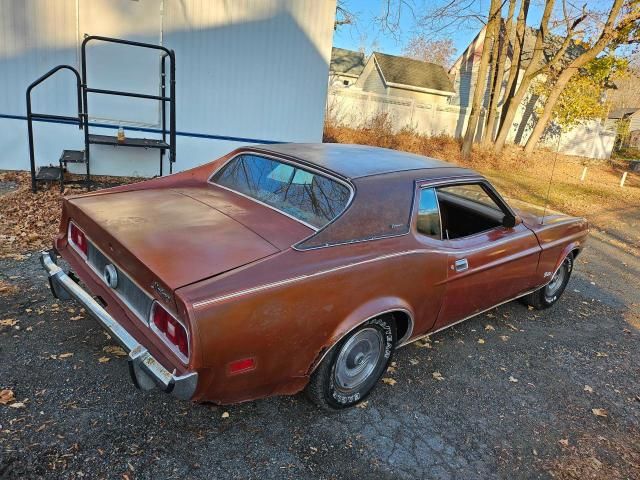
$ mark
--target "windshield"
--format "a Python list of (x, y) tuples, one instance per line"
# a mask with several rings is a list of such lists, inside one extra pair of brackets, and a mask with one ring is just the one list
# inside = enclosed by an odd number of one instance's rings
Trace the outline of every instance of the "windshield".
[(331, 221), (346, 208), (350, 195), (350, 189), (342, 183), (291, 164), (255, 155), (244, 154), (234, 158), (215, 174), (211, 181), (255, 199), (285, 213), (306, 224), (319, 229)]

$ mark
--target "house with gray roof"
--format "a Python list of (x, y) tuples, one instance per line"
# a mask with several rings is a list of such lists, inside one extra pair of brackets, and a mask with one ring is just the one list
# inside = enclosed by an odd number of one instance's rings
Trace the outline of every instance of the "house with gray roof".
[(453, 85), (444, 67), (436, 64), (403, 57), (374, 52), (368, 60), (355, 85), (365, 91), (390, 96), (410, 98), (422, 104), (441, 105), (447, 104), (449, 98), (455, 94)]
[(365, 67), (365, 56), (363, 52), (354, 51), (335, 47), (333, 47), (331, 57), (329, 72), (329, 85), (334, 86), (350, 86), (354, 84)]
[[(478, 71), (484, 45), (486, 30), (485, 25), (458, 58), (448, 72), (452, 80), (456, 93), (451, 99), (450, 103), (463, 109), (471, 107), (477, 81)], [(531, 87), (523, 100), (515, 117), (509, 139), (517, 144), (525, 143), (537, 119), (535, 112), (538, 102), (538, 98)], [(521, 80), (524, 72), (531, 62), (535, 48), (537, 29), (526, 27), (517, 83)], [(516, 68), (516, 63), (513, 58), (515, 46), (513, 42), (514, 38), (509, 39), (505, 38), (506, 26), (503, 21), (500, 32), (500, 43), (507, 47), (507, 65), (503, 78), (499, 79), (502, 99), (511, 68)], [(556, 53), (564, 41), (559, 35), (548, 34), (543, 46), (542, 62), (548, 62)], [(574, 59), (584, 51), (584, 47), (578, 42), (571, 42), (561, 61), (567, 63)], [(489, 70), (486, 82), (486, 87), (482, 105), (484, 109), (489, 108), (491, 90), (488, 85), (494, 81), (495, 72)], [(500, 116), (503, 105), (498, 103), (497, 108)]]

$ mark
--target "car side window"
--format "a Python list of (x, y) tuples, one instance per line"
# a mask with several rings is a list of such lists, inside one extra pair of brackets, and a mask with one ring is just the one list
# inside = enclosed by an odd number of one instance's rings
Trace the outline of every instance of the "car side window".
[(470, 183), (437, 187), (436, 192), (440, 213), (444, 238), (452, 240), (469, 236), (490, 230), (501, 226), (505, 215), (501, 208), (480, 183)]
[(420, 191), (419, 205), (417, 219), (417, 231), (422, 234), (438, 240), (442, 238), (441, 229), (441, 225), (438, 202), (435, 190), (432, 188), (425, 188)]

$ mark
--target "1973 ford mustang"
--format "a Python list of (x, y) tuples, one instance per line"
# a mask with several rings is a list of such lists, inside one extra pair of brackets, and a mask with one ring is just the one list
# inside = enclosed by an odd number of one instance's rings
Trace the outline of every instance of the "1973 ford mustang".
[[(537, 309), (552, 306), (563, 293), (589, 230), (585, 220), (554, 214), (543, 218), (511, 208), (484, 177), (470, 170), (425, 157), (378, 148), (331, 144), (285, 144), (242, 148), (214, 162), (174, 175), (65, 199), (60, 230), (53, 249), (40, 257), (55, 295), (60, 299), (76, 298), (126, 350), (134, 383), (143, 390), (158, 387), (183, 399), (231, 403), (280, 394), (293, 394), (305, 389), (312, 400), (327, 409), (350, 407), (367, 396), (385, 371), (395, 349), (518, 297)], [(60, 254), (76, 273), (67, 273), (56, 264)]]

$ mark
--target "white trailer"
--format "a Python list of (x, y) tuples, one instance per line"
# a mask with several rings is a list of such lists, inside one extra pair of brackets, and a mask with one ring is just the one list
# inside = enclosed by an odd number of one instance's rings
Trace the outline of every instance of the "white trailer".
[[(173, 172), (203, 164), (243, 144), (281, 142), (316, 142), (321, 141), (336, 0), (249, 0), (241, 2), (186, 0), (0, 0), (0, 169), (29, 170), (25, 90), (32, 81), (59, 64), (68, 64), (81, 71), (81, 44), (87, 35), (107, 36), (160, 45), (176, 52), (176, 161)], [(156, 96), (160, 93), (159, 51), (101, 42), (90, 42), (87, 46), (87, 82), (93, 89), (118, 90)], [(121, 126), (127, 138), (139, 137), (160, 140), (162, 127), (160, 102), (146, 98), (117, 97), (90, 92), (88, 98), (91, 133), (113, 137)], [(92, 174), (150, 176), (159, 174), (158, 150), (97, 144), (91, 146), (91, 170)], [(57, 165), (62, 149), (84, 150), (84, 132), (65, 120), (52, 118), (34, 122), (34, 156), (37, 165)], [(74, 75), (62, 70), (33, 90), (33, 111), (64, 116), (78, 116)], [(84, 173), (84, 165), (69, 165), (69, 170)], [(168, 158), (165, 154), (163, 174), (169, 171)]]

